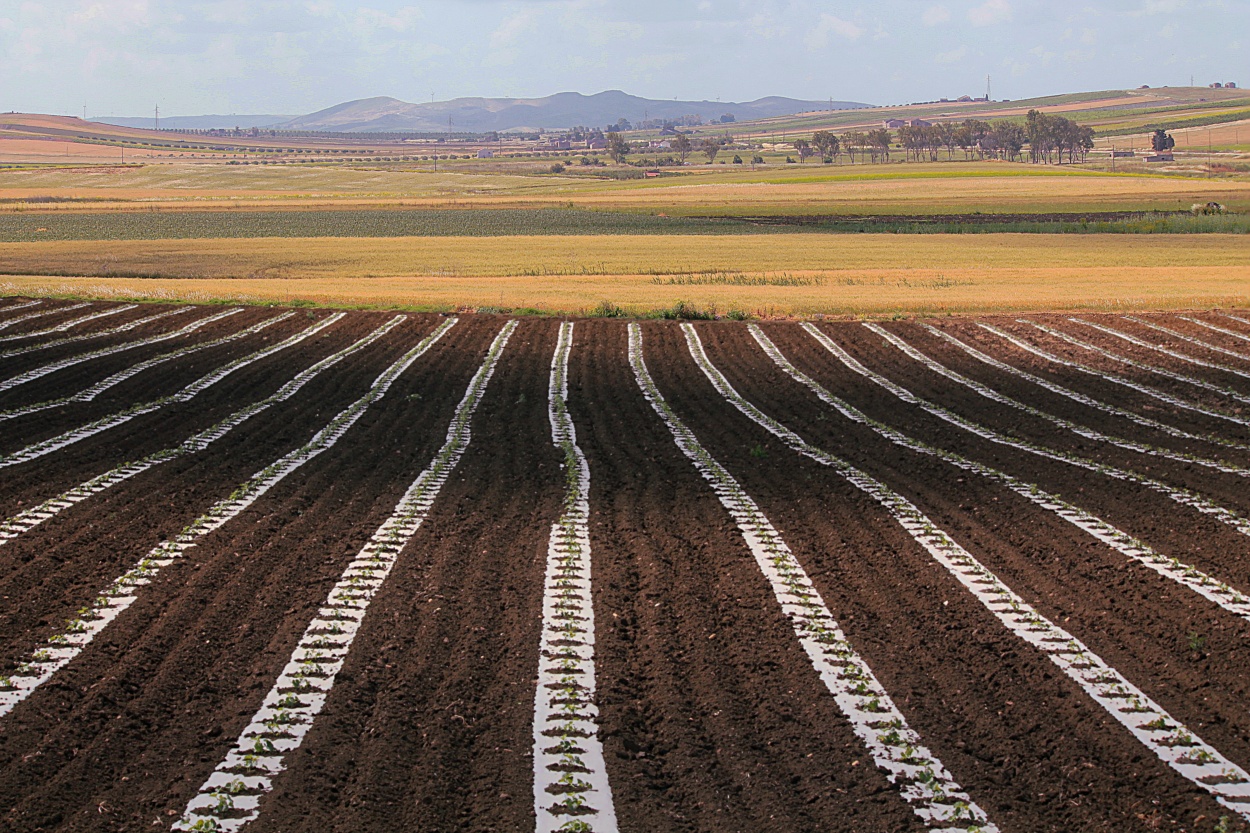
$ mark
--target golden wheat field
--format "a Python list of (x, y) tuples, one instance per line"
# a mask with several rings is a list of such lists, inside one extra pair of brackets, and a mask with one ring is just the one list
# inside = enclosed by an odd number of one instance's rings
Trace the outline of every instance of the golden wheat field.
[(808, 235), (796, 236), (588, 236), (461, 238), (305, 239), (218, 240), (0, 244), (0, 268), (7, 293), (273, 302), (310, 301), (320, 304), (434, 308), (497, 307), (580, 313), (606, 300), (639, 314), (681, 301), (725, 311), (736, 308), (764, 315), (1083, 309), (1126, 309), (1243, 306), (1250, 302), (1250, 242), (1244, 235)]

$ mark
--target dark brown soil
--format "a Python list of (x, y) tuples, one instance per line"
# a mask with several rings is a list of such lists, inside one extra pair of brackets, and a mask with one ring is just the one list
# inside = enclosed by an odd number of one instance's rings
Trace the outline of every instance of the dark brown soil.
[[(807, 658), (730, 516), (640, 393), (627, 360), (624, 322), (579, 321), (570, 365), (570, 408), (589, 466), (600, 727), (621, 831), (767, 831), (922, 831), (923, 825), (876, 768)], [(339, 574), (444, 441), (449, 420), (504, 317), (467, 316), (337, 443), (167, 568), (86, 651), (0, 721), (0, 828), (17, 832), (167, 830), (247, 724)], [(532, 831), (532, 725), (547, 534), (559, 512), (564, 478), (547, 417), (547, 386), (557, 322), (530, 318), (519, 325), (473, 420), (470, 447), (373, 604), (328, 702), (248, 831)], [(1006, 833), (1170, 830), (1209, 833), (1228, 811), (1163, 764), (1042, 656), (1009, 633), (873, 501), (831, 470), (793, 452), (721, 399), (692, 360), (677, 324), (645, 323), (647, 365), (672, 406), (758, 503), (805, 566), (837, 620), (928, 746)], [(1250, 625), (1122, 556), (1001, 486), (890, 442), (839, 415), (774, 367), (741, 324), (698, 324), (711, 358), (744, 396), (814, 444), (855, 464), (910, 499), (1042, 613), (1063, 626), (1239, 766), (1250, 766)], [(0, 674), (10, 668), (110, 581), (247, 477), (306, 440), (442, 319), (413, 315), (408, 322), (202, 452), (161, 465), (73, 508), (0, 548)], [(1157, 547), (1250, 590), (1250, 539), (1143, 488), (980, 440), (905, 403), (848, 370), (793, 323), (764, 326), (793, 362), (866, 413), (926, 442), (964, 454), (1051, 489)], [(0, 477), (0, 512), (6, 517), (120, 463), (168, 446), (275, 390), (305, 367), (359, 338), (391, 315), (354, 312), (319, 337), (248, 367), (196, 397), (17, 468)], [(929, 372), (856, 323), (822, 326), (864, 364), (922, 396), (998, 430), (1183, 485), (1250, 515), (1247, 479), (1112, 448), (1003, 407)], [(311, 324), (303, 312), (268, 332), (140, 375), (95, 402), (4, 424), (0, 453), (180, 387), (217, 366)], [(950, 367), (1034, 406), (1106, 432), (1250, 464), (1208, 443), (1180, 441), (1068, 400), (974, 361), (911, 323), (887, 326)], [(1036, 360), (968, 322), (942, 322), (1004, 361), (1179, 426), (1237, 437), (1235, 428)], [(143, 347), (20, 387), (0, 408), (70, 393), (153, 353)], [(251, 309), (194, 335), (207, 341), (275, 312)], [(994, 322), (1093, 366), (1095, 359), (1004, 318)], [(1166, 324), (1236, 350), (1238, 341), (1165, 315)], [(1142, 379), (1196, 400), (1195, 389)]]

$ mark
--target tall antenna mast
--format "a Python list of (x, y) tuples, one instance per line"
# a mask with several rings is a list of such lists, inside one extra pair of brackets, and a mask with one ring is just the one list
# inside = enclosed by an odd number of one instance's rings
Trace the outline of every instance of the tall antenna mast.
[(156, 105), (154, 113), (154, 129), (159, 131), (159, 105)]
[(987, 102), (991, 101), (991, 76), (987, 74), (987, 78), (986, 81), (987, 85), (986, 90), (986, 100)]

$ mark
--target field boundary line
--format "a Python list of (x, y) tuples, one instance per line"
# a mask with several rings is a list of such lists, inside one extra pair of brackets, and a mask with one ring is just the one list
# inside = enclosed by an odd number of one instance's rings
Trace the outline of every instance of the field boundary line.
[[(202, 343), (189, 345), (155, 356), (123, 369), (75, 394), (0, 412), (0, 422), (77, 402), (92, 401), (97, 395), (145, 370), (171, 360), (206, 349), (230, 342), (261, 331), (271, 325), (290, 317), (295, 313), (283, 313), (276, 317), (259, 322), (243, 330)], [(226, 311), (216, 313), (188, 324), (181, 332), (185, 334), (243, 311), (240, 306)]]
[[(1250, 426), (1250, 421), (1229, 412), (1190, 402), (1152, 387), (1113, 373), (1104, 372), (1075, 361), (1054, 354), (994, 326), (978, 321), (978, 326), (1006, 340), (1025, 351), (1053, 363), (1072, 368), (1093, 377), (1125, 387), (1175, 407), (1245, 426)], [(1018, 319), (1017, 323), (1026, 324), (1075, 346), (1098, 354), (1113, 361), (1236, 399), (1241, 396), (1230, 389), (1169, 370), (1140, 362), (1086, 342), (1065, 332), (1029, 319)], [(1233, 441), (1206, 436), (1209, 441), (1232, 445)]]
[[(287, 400), (319, 374), (387, 334), (407, 317), (398, 315), (347, 347), (329, 356), (298, 374), (273, 394), (239, 410), (175, 446), (155, 452), (139, 460), (124, 463), (71, 489), (0, 522), (0, 546), (28, 531), (74, 505), (155, 466), (181, 456), (203, 450), (244, 422), (275, 404)], [(453, 325), (445, 322), (441, 328), (444, 332)]]
[[(0, 358), (4, 358), (36, 352), (50, 348), (118, 334), (130, 331), (148, 323), (162, 319), (183, 314), (192, 310), (194, 307), (184, 306), (150, 315), (107, 330), (74, 335), (0, 352)], [(132, 342), (136, 345), (143, 342)]]
[[(1213, 344), (1202, 339), (1179, 332), (1163, 325), (1130, 315), (1125, 315), (1121, 318), (1141, 325), (1193, 344), (1207, 350), (1225, 355), (1245, 361), (1250, 361), (1250, 356), (1236, 351)], [(1215, 366), (1246, 377), (1250, 379), (1250, 374), (1217, 364)]]
[(680, 450), (690, 459), (732, 517), (813, 666), (877, 766), (925, 825), (940, 833), (997, 833), (998, 829), (964, 791), (906, 721), (865, 660), (853, 648), (797, 558), (761, 510), (730, 473), (701, 444), (692, 430), (671, 409), (645, 366), (640, 325), (632, 322), (629, 326), (629, 357), (639, 388), (669, 430)]
[(441, 327), (399, 358), (378, 376), (365, 394), (336, 415), (306, 443), (281, 457), (255, 474), (172, 537), (153, 548), (130, 569), (105, 588), (58, 632), (53, 635), (7, 678), (0, 678), (0, 719), (77, 656), (113, 621), (136, 601), (141, 587), (149, 585), (160, 571), (178, 561), (202, 539), (237, 516), (290, 474), (334, 445), (374, 403), (384, 396), (394, 381), (448, 331)]
[[(1250, 476), (1250, 469), (1227, 461), (1211, 459), (1107, 434), (1021, 402), (945, 366), (896, 334), (873, 324), (870, 329), (906, 355), (935, 373), (966, 387), (994, 402), (1012, 407), (1061, 427), (1083, 437), (1104, 442), (1132, 451), (1185, 463), (1191, 463), (1241, 476)], [(1010, 375), (1023, 379), (1052, 392), (1104, 413), (1127, 418), (1138, 424), (1159, 430), (1174, 437), (1201, 441), (1205, 438), (1109, 405), (1000, 361), (955, 337), (929, 325), (922, 325), (930, 332), (958, 347), (973, 358)]]
[[(916, 452), (936, 457), (964, 470), (973, 472), (1001, 484), (1041, 508), (1061, 518), (1117, 552), (1150, 568), (1162, 576), (1187, 588), (1235, 615), (1250, 621), (1250, 596), (1173, 557), (1163, 555), (1146, 544), (1082, 508), (1033, 484), (991, 466), (924, 442), (873, 418), (834, 394), (795, 366), (756, 324), (751, 324), (751, 332), (762, 349), (783, 371), (849, 420), (865, 425), (895, 444)], [(862, 371), (852, 368), (905, 402), (919, 404), (916, 397), (907, 390), (859, 365)]]
[[(1172, 357), (1189, 364), (1230, 373), (1243, 378), (1250, 379), (1250, 372), (1245, 371), (1215, 362), (1208, 361), (1176, 351), (1162, 345), (1157, 345), (1106, 325), (1072, 317), (1066, 320), (1087, 326), (1140, 347)], [(1207, 347), (1206, 342), (1186, 336), (1180, 335), (1183, 340)], [(1139, 323), (1145, 323), (1137, 319), (1125, 317), (1125, 319)], [(1161, 328), (1154, 325), (1145, 325), (1157, 330)]]
[(67, 312), (83, 308), (89, 305), (86, 301), (80, 303), (49, 309), (44, 309), (13, 318), (0, 321), (0, 330), (6, 329), (14, 325), (25, 321), (50, 315), (60, 312)]
[(1165, 764), (1246, 819), (1250, 819), (1250, 775), (1203, 741), (1072, 635), (1044, 617), (906, 498), (846, 461), (806, 442), (796, 433), (762, 412), (738, 393), (705, 355), (693, 326), (686, 323), (689, 351), (714, 388), (738, 411), (785, 443), (793, 451), (832, 469), (887, 510), (899, 525), (1014, 635), (1039, 650)]
[(248, 726), (189, 803), (172, 830), (236, 832), (259, 816), (261, 797), (272, 790), (274, 778), (286, 768), (286, 756), (299, 747), (324, 705), (359, 631), (371, 602), (381, 589), (403, 550), (427, 517), (434, 502), (471, 441), (471, 420), (517, 323), (514, 319), (501, 329), (453, 415), (443, 446), (404, 494), (393, 511), (345, 569), (315, 617), (310, 621), (290, 658)]
[[(0, 391), (5, 391), (50, 374), (57, 371), (101, 357), (118, 354), (135, 348), (165, 341), (193, 332), (211, 319), (220, 319), (225, 314), (218, 314), (199, 321), (194, 321), (180, 329), (121, 344), (89, 351), (55, 361), (32, 369), (0, 382)], [(173, 311), (137, 321), (125, 326), (126, 329), (170, 315), (176, 315), (191, 308), (182, 308)], [(122, 327), (113, 331), (97, 334), (106, 335), (121, 331)], [(46, 346), (51, 346), (56, 343), (51, 343)]]
[(590, 475), (588, 462), (577, 443), (576, 429), (568, 409), (568, 364), (573, 342), (574, 322), (562, 322), (550, 372), (548, 409), (553, 443), (562, 454), (565, 485), (562, 514), (552, 526), (549, 537), (543, 599), (543, 616), (533, 730), (534, 800), (537, 833), (557, 833), (576, 830), (585, 833), (615, 833), (618, 824), (599, 732), (594, 654), (595, 624), (592, 594), (592, 558), (588, 523)]
[(226, 378), (234, 372), (303, 341), (343, 318), (347, 313), (337, 313), (315, 323), (304, 330), (282, 341), (230, 362), (218, 368), (174, 394), (132, 406), (58, 435), (32, 444), (0, 458), (0, 468), (26, 463), (123, 424), (143, 415), (154, 412), (170, 404), (186, 402), (202, 391)]
[(66, 331), (78, 325), (119, 313), (128, 311), (138, 308), (139, 304), (129, 304), (108, 309), (89, 313), (44, 330), (25, 333), (13, 334), (6, 336), (0, 337), (0, 343), (52, 334)]

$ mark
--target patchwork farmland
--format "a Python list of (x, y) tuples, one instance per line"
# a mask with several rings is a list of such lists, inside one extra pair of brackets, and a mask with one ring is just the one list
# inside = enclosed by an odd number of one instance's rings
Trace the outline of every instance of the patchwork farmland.
[(0, 312), (0, 829), (16, 831), (251, 830), (398, 831), (1231, 831), (1250, 821), (1250, 315), (1234, 312), (996, 316), (883, 322), (648, 322), (4, 299)]

